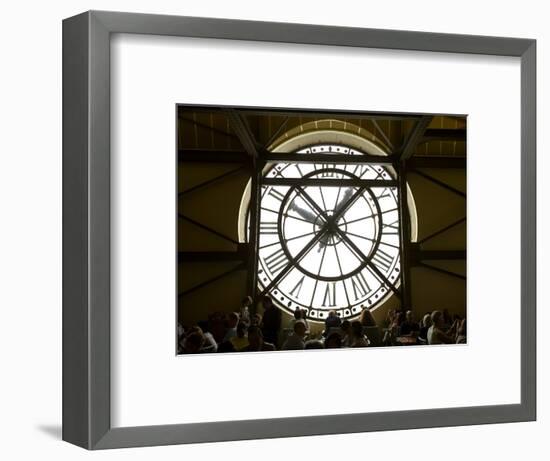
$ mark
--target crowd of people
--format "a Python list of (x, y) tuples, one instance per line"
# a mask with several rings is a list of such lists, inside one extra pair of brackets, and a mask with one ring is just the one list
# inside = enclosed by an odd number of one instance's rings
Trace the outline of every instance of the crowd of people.
[(456, 315), (451, 317), (446, 309), (428, 312), (417, 322), (412, 311), (390, 309), (382, 325), (377, 324), (370, 310), (364, 309), (357, 320), (340, 319), (336, 311), (330, 311), (324, 321), (324, 329), (316, 334), (311, 331), (305, 310), (296, 309), (290, 323), (284, 329), (282, 311), (274, 305), (270, 297), (266, 296), (262, 299), (263, 313), (251, 313), (252, 297), (244, 298), (240, 311), (227, 313), (217, 312), (210, 315), (208, 319), (191, 326), (185, 326), (178, 322), (178, 353), (185, 354), (223, 352), (238, 352), (347, 348), (378, 347), (383, 346), (466, 343), (466, 319)]

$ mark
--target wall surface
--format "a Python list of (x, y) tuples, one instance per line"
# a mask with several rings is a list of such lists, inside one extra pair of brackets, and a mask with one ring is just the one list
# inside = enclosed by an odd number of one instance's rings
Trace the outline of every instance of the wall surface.
[(530, 458), (543, 460), (548, 451), (546, 440), (550, 427), (550, 404), (548, 398), (550, 364), (548, 341), (539, 334), (538, 421), (533, 423), (494, 425), (362, 434), (124, 450), (90, 453), (60, 441), (61, 426), (61, 19), (89, 9), (96, 9), (298, 22), (538, 38), (539, 120), (538, 164), (539, 178), (538, 226), (539, 244), (539, 325), (550, 323), (547, 307), (550, 301), (544, 282), (550, 274), (543, 261), (550, 256), (550, 249), (544, 237), (548, 232), (550, 209), (546, 206), (550, 193), (550, 184), (542, 181), (550, 172), (549, 160), (542, 155), (550, 149), (548, 133), (541, 128), (548, 126), (549, 94), (544, 82), (549, 80), (550, 56), (548, 50), (550, 35), (544, 2), (464, 1), (451, 7), (446, 3), (434, 0), (371, 2), (342, 0), (337, 2), (282, 0), (271, 2), (204, 0), (200, 2), (125, 0), (77, 0), (52, 3), (22, 0), (3, 5), (1, 34), (2, 70), (0, 74), (0, 153), (0, 201), (2, 220), (0, 247), (0, 284), (2, 372), (0, 399), (1, 454), (3, 459), (107, 460), (114, 459), (240, 459), (279, 460), (283, 458), (341, 459), (355, 453), (367, 459), (393, 459), (405, 455), (410, 461), (426, 459), (426, 452), (447, 460), (484, 459), (514, 460)]

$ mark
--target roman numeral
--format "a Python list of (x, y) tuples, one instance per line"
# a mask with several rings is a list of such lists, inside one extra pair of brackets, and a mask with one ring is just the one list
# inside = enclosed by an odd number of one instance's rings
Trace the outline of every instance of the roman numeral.
[(287, 264), (288, 260), (282, 248), (281, 248), (265, 258), (265, 262), (268, 269), (272, 274), (275, 274), (284, 268)]
[(391, 197), (390, 193), (388, 192), (388, 188), (384, 188), (382, 191), (381, 195), (376, 195), (376, 192), (375, 195), (378, 200), (383, 198), (387, 198)]
[[(333, 171), (322, 171), (321, 176), (322, 177), (335, 177), (335, 174), (337, 174)], [(336, 166), (332, 164), (322, 164), (322, 168), (323, 170), (326, 169), (333, 168)]]
[(356, 301), (366, 296), (367, 293), (371, 291), (371, 289), (366, 279), (362, 273), (359, 273), (352, 277), (351, 281), (355, 299)]
[[(399, 230), (398, 224), (398, 220), (395, 220), (395, 221), (389, 224), (383, 224), (382, 231), (383, 234), (397, 235)], [(388, 228), (388, 230), (384, 229)]]
[(363, 165), (359, 164), (355, 166), (352, 172), (352, 173), (360, 178), (368, 171), (372, 168), (368, 165)]
[(269, 195), (276, 199), (276, 200), (281, 201), (284, 199), (284, 195), (279, 190), (275, 189), (273, 187), (269, 189), (268, 195)]
[(393, 263), (393, 258), (387, 253), (380, 249), (378, 250), (371, 260), (374, 265), (379, 269), (383, 269), (384, 272), (388, 272), (391, 267), (392, 261)]
[(276, 222), (260, 222), (260, 233), (265, 234), (277, 234), (278, 228), (278, 223)]
[(331, 283), (327, 283), (323, 299), (323, 301), (322, 305), (325, 307), (335, 307), (336, 305), (336, 283), (334, 282), (329, 282)]
[(302, 288), (305, 277), (305, 274), (290, 292), (290, 295), (296, 297), (294, 298), (298, 298), (300, 294), (300, 292)]

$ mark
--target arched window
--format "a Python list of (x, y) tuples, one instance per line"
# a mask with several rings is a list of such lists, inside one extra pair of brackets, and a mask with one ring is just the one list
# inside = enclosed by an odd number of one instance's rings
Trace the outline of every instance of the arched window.
[[(382, 304), (393, 293), (399, 293), (401, 267), (399, 194), (396, 174), (384, 150), (364, 137), (345, 132), (328, 130), (312, 131), (289, 138), (283, 136), (281, 141), (270, 148), (275, 158), (263, 167), (260, 185), (260, 207), (258, 235), (258, 292), (270, 295), (278, 306), (291, 313), (298, 307), (306, 311), (309, 319), (323, 321), (330, 310), (335, 310), (342, 319), (358, 316), (363, 308), (373, 309)], [(243, 240), (248, 240), (250, 183), (243, 198), (241, 209)], [(415, 219), (413, 219), (412, 234), (416, 233)]]

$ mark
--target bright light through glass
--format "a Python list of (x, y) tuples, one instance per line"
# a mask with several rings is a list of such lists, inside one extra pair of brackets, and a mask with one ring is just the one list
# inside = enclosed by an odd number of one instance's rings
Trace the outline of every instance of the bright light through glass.
[[(399, 284), (400, 269), (398, 196), (395, 180), (390, 169), (380, 164), (355, 163), (275, 163), (263, 176), (271, 181), (262, 187), (261, 196), (258, 278), (260, 291), (270, 294), (276, 303), (291, 313), (298, 307), (306, 310), (310, 319), (323, 320), (329, 310), (335, 310), (343, 319), (358, 315), (363, 307), (372, 308), (386, 298)], [(335, 153), (353, 155), (363, 155), (358, 151), (345, 146), (316, 145), (297, 152), (306, 155), (310, 153)]]

